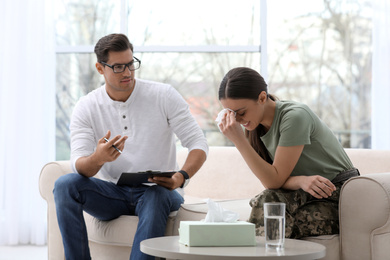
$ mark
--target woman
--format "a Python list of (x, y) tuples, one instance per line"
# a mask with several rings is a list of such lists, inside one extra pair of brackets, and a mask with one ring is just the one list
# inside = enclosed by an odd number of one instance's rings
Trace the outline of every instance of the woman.
[[(219, 91), (219, 99), (226, 112), (218, 126), (223, 134), (232, 141), (241, 154), (251, 170), (267, 189), (249, 201), (252, 209), (249, 221), (256, 224), (256, 235), (263, 235), (264, 229), (263, 202), (286, 202), (286, 238), (298, 238), (306, 236), (334, 234), (339, 233), (338, 209), (339, 194), (343, 183), (350, 177), (359, 175), (358, 170), (354, 168), (343, 148), (331, 131), (306, 105), (290, 101), (279, 101), (272, 95), (267, 93), (267, 85), (259, 73), (249, 68), (240, 67), (230, 70), (222, 80)], [(245, 129), (245, 135), (242, 129), (242, 125)]]

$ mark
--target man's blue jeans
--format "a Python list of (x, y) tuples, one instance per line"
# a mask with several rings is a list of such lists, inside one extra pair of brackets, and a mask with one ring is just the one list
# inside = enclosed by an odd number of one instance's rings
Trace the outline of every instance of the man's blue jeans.
[(140, 242), (145, 239), (156, 237), (163, 236), (165, 232), (167, 219), (170, 212), (178, 210), (183, 201), (182, 196), (176, 191), (171, 191), (159, 185), (134, 187), (120, 186), (95, 178), (88, 178), (75, 173), (62, 176), (56, 181), (53, 193), (55, 201), (58, 221), (63, 240), (66, 259), (75, 260), (91, 259), (89, 250), (87, 233), (83, 213), (85, 211), (98, 219), (105, 221), (111, 220), (123, 215), (135, 215), (139, 217), (139, 221), (130, 258), (138, 260), (145, 259), (154, 259), (154, 257), (144, 254), (140, 250)]

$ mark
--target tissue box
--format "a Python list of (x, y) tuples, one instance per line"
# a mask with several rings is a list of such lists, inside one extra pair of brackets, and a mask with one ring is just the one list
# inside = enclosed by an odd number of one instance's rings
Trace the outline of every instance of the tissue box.
[(238, 221), (230, 223), (220, 222), (185, 221), (181, 221), (179, 231), (179, 242), (187, 246), (256, 246), (255, 233), (255, 224), (242, 221)]

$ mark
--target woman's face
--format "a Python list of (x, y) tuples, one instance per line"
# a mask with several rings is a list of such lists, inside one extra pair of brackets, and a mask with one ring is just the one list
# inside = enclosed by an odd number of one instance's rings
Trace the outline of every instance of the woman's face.
[(228, 98), (226, 99), (221, 99), (220, 101), (224, 108), (228, 108), (236, 112), (236, 121), (239, 123), (249, 131), (254, 130), (262, 121), (264, 117), (264, 103), (260, 101), (256, 101), (249, 99), (232, 99)]

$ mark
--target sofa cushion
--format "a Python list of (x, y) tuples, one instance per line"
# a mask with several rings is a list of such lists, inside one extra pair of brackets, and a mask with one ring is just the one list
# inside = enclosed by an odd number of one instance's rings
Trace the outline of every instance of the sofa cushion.
[(361, 149), (354, 149), (350, 148), (345, 150), (347, 154), (356, 168), (359, 169), (361, 175), (376, 173), (382, 173), (389, 172), (390, 168), (390, 160), (389, 162), (390, 154), (390, 150), (383, 150)]
[[(138, 222), (138, 216), (131, 216), (123, 215), (114, 220), (108, 221), (102, 221), (97, 219), (89, 214), (84, 212), (84, 217), (88, 232), (88, 239), (93, 242), (106, 245), (121, 246), (133, 246), (134, 236), (137, 228)], [(167, 221), (167, 225), (165, 235), (171, 235), (173, 231), (173, 224), (177, 214), (177, 210), (173, 212), (171, 212)]]
[(109, 245), (124, 246), (132, 246), (138, 222), (138, 216), (120, 216), (119, 218), (109, 221), (102, 221), (97, 219), (86, 213), (84, 213), (85, 220), (88, 232), (88, 238), (89, 240), (97, 243)]
[[(195, 197), (203, 199), (210, 198), (214, 200), (244, 199), (253, 197), (263, 191), (264, 187), (260, 181), (251, 171), (239, 152), (235, 147), (210, 147), (207, 159), (200, 169), (191, 179), (190, 183), (184, 188), (185, 196)], [(188, 153), (184, 148), (178, 152), (178, 164), (183, 165), (186, 159)]]

